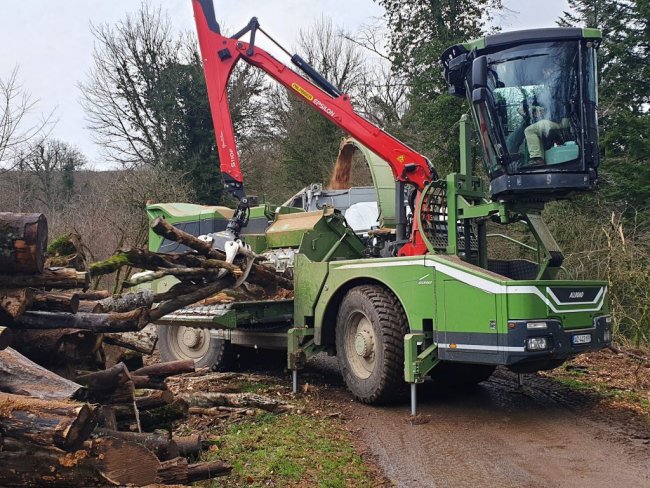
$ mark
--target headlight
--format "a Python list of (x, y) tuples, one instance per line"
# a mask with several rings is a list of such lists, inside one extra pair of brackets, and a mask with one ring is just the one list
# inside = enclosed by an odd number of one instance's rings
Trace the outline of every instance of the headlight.
[(527, 322), (526, 326), (528, 330), (532, 330), (547, 329), (547, 322), (543, 321), (537, 321), (533, 322)]
[(549, 342), (547, 337), (532, 337), (526, 339), (526, 349), (529, 351), (539, 351), (548, 349)]

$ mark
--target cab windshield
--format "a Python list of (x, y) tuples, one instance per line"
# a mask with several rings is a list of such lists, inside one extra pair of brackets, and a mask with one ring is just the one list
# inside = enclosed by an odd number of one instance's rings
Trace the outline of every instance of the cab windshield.
[(544, 42), (520, 46), (488, 55), (488, 89), (491, 93), (494, 130), (502, 133), (490, 142), (500, 141), (501, 165), (497, 166), (493, 147), (488, 157), (490, 164), (489, 173), (522, 173), (540, 170), (567, 171), (581, 170), (582, 166), (580, 99), (580, 44), (576, 42)]

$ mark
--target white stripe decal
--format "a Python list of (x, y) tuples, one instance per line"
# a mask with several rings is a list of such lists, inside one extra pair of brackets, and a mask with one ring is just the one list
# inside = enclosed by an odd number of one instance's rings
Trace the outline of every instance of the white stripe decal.
[(434, 268), (434, 269), (459, 281), (488, 293), (497, 294), (515, 295), (520, 294), (534, 294), (539, 298), (555, 313), (588, 312), (601, 310), (608, 287), (601, 287), (601, 293), (598, 295), (600, 299), (594, 308), (566, 309), (558, 309), (536, 286), (508, 286), (500, 284), (451, 266), (426, 258), (423, 260), (403, 260), (383, 262), (348, 264), (335, 267), (335, 269), (349, 269), (372, 268), (418, 265)]
[(439, 348), (454, 350), (467, 350), (486, 351), (509, 352), (525, 352), (525, 347), (505, 346), (492, 346), (484, 345), (462, 344), (455, 344), (455, 347), (451, 348), (449, 344), (437, 343)]

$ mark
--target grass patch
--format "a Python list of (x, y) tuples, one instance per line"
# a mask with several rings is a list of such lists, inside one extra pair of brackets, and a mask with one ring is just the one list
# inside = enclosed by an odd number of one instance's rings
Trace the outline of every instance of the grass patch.
[(277, 386), (267, 382), (241, 380), (234, 383), (234, 385), (237, 389), (238, 392), (249, 393), (257, 393), (264, 392)]
[(272, 486), (357, 487), (372, 486), (373, 480), (371, 473), (352, 446), (347, 433), (337, 419), (317, 418), (297, 414), (276, 416), (268, 414), (230, 426), (220, 435), (214, 449), (203, 454), (206, 460), (219, 459), (234, 465), (230, 477), (221, 478), (203, 486), (218, 487), (249, 486), (253, 487)]
[[(587, 392), (594, 394), (601, 398), (621, 400), (637, 404), (644, 409), (650, 410), (650, 402), (642, 395), (634, 391), (628, 391), (610, 387), (601, 383), (595, 382), (587, 381), (573, 377), (555, 377), (554, 380), (576, 391)], [(580, 374), (575, 376), (585, 376)]]

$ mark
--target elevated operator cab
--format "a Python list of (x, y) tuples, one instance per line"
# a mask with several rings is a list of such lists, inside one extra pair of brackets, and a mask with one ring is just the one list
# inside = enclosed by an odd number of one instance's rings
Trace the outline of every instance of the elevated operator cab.
[(591, 190), (596, 182), (599, 159), (598, 149), (596, 51), (602, 36), (597, 29), (549, 28), (497, 34), (450, 47), (442, 56), (446, 79), (453, 95), (469, 98), (481, 142), (484, 166), (491, 183), (490, 192), (494, 200), (543, 201), (565, 197), (574, 192)]

